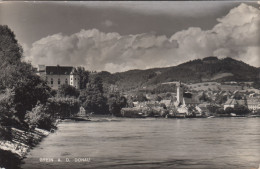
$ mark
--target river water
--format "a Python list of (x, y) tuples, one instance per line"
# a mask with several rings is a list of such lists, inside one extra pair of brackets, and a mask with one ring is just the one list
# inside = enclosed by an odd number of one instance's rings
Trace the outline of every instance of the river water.
[(158, 168), (192, 168), (196, 169), (203, 168), (234, 168), (249, 169), (258, 168), (260, 164), (260, 118), (222, 118), (200, 119), (157, 119), (153, 118), (149, 119), (104, 118), (102, 119), (95, 119), (91, 122), (64, 122), (59, 124), (56, 132), (51, 134), (46, 138), (36, 147), (30, 151), (22, 166), (25, 169), (30, 168), (34, 169), (49, 168), (53, 169), (60, 168), (104, 168), (108, 169), (117, 168), (129, 169)]

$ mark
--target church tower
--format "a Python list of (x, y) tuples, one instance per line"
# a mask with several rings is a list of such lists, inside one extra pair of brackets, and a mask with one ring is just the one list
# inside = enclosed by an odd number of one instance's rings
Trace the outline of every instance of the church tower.
[(176, 84), (177, 88), (177, 102), (183, 104), (183, 84), (182, 86), (181, 82), (179, 82)]

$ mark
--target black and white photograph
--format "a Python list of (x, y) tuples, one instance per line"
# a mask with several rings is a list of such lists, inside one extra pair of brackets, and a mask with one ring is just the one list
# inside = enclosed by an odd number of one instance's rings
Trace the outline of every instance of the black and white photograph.
[(0, 1), (0, 169), (260, 169), (260, 1)]

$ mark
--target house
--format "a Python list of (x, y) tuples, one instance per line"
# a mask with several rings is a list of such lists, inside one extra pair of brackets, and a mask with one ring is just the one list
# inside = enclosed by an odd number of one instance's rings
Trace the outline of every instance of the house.
[(259, 109), (260, 109), (260, 98), (253, 98), (251, 97), (247, 99), (247, 105), (249, 110), (255, 111)]
[[(204, 104), (200, 104), (195, 107), (196, 109), (199, 113), (198, 115), (204, 115), (202, 114), (206, 115), (209, 115), (209, 111), (207, 107), (208, 106), (211, 104), (205, 103)], [(197, 117), (197, 114), (196, 115)]]
[(78, 76), (75, 68), (70, 66), (58, 66), (60, 65), (55, 66), (51, 66), (39, 65), (38, 67), (37, 74), (47, 81), (47, 83), (51, 88), (56, 90), (60, 88), (61, 85), (66, 84), (70, 85), (78, 89), (79, 87), (79, 76)]
[(190, 114), (189, 113), (187, 106), (183, 105), (181, 105), (181, 106), (177, 108), (176, 117), (185, 117)]
[(246, 104), (245, 100), (237, 100), (233, 98), (229, 99), (228, 99), (224, 105), (224, 110), (227, 110), (225, 109), (229, 107), (232, 108), (237, 108), (239, 106), (246, 106)]
[(81, 116), (86, 116), (86, 111), (81, 105), (79, 113), (76, 115)]
[(134, 107), (140, 107), (140, 105), (138, 101), (134, 102), (133, 103)]
[(225, 102), (224, 106), (224, 110), (226, 110), (226, 108), (231, 107), (231, 108), (235, 108), (237, 105), (237, 103), (235, 99), (229, 99)]
[(166, 107), (170, 107), (172, 104), (171, 100), (162, 100), (161, 99), (160, 104), (165, 104)]

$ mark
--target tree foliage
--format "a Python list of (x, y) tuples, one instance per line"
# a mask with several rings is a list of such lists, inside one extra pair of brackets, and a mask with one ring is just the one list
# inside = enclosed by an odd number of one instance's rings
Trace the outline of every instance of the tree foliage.
[(22, 68), (20, 67), (25, 68), (24, 67), (20, 60), (22, 57), (22, 52), (23, 52), (21, 47), (18, 43), (13, 32), (7, 27), (9, 26), (2, 26), (0, 25), (0, 73), (1, 71), (0, 78), (0, 91), (2, 88), (2, 90), (9, 87), (10, 89), (15, 84), (22, 74), (24, 70), (19, 70)]
[(226, 108), (225, 113), (229, 114), (234, 113), (237, 115), (244, 115), (249, 113), (250, 112), (248, 108), (247, 107), (242, 105), (239, 105), (233, 108), (230, 107)]
[(83, 106), (87, 112), (93, 112), (99, 114), (106, 114), (108, 111), (107, 104), (107, 100), (104, 95), (103, 91), (103, 87), (102, 80), (100, 77), (96, 76), (93, 76), (90, 81), (87, 85), (87, 87), (86, 89), (81, 91), (80, 95), (80, 99), (83, 104)]
[(79, 111), (80, 109), (80, 102), (78, 99), (72, 98), (54, 97), (50, 98), (49, 98), (46, 104), (46, 105), (48, 108), (48, 112), (53, 116), (57, 118), (67, 118), (75, 116)]
[(49, 111), (49, 107), (42, 104), (38, 104), (31, 110), (33, 111), (28, 112), (25, 117), (25, 121), (29, 124), (31, 128), (33, 128), (37, 127), (42, 129), (49, 130), (53, 128), (54, 128), (55, 120), (54, 116), (51, 115)]
[(35, 106), (38, 101), (42, 102), (46, 102), (47, 99), (50, 95), (50, 89), (45, 82), (36, 75), (33, 67), (29, 64), (21, 61), (23, 51), (21, 47), (18, 43), (13, 32), (6, 26), (0, 26), (0, 61), (1, 59), (0, 66), (0, 91), (3, 91), (7, 89), (11, 89), (14, 93), (12, 105), (15, 109), (15, 115), (22, 121), (23, 121), (26, 111), (30, 111)]
[(217, 76), (223, 73), (229, 73), (233, 76), (224, 76), (215, 80), (220, 82), (227, 81), (255, 81), (254, 86), (258, 88), (260, 83), (259, 82), (259, 69), (249, 65), (241, 61), (236, 60), (231, 58), (227, 58), (219, 59), (215, 57), (209, 57), (202, 60), (200, 59), (194, 60), (181, 64), (177, 66), (164, 68), (158, 68), (143, 70), (129, 70), (129, 71), (112, 74), (102, 72), (98, 73), (103, 80), (105, 85), (112, 84), (117, 85), (120, 91), (131, 90), (143, 89), (143, 86), (147, 88), (143, 90), (149, 90), (148, 87), (155, 86), (154, 90), (150, 88), (150, 92), (157, 93), (170, 92), (174, 92), (177, 90), (173, 87), (166, 87), (174, 84), (161, 84), (166, 82), (181, 81), (185, 83), (196, 83), (204, 81), (213, 79)]
[(58, 94), (63, 97), (73, 97), (77, 98), (79, 96), (79, 92), (76, 88), (72, 86), (67, 84), (63, 84), (63, 86), (62, 84), (58, 90)]
[(138, 93), (134, 99), (134, 101), (143, 102), (148, 101), (148, 100), (144, 94), (142, 93)]
[(82, 89), (86, 89), (86, 86), (89, 81), (89, 71), (86, 71), (84, 67), (77, 67), (76, 71), (79, 76), (79, 88)]
[(21, 47), (18, 43), (15, 37), (15, 35), (8, 26), (4, 25), (5, 26), (0, 25), (0, 56), (1, 64), (4, 65), (13, 64), (17, 62), (17, 61), (21, 59), (23, 51)]
[(33, 75), (29, 77), (31, 78), (27, 78), (26, 81), (23, 81), (19, 83), (17, 83), (17, 85), (14, 91), (15, 91), (15, 96), (14, 100), (15, 104), (15, 108), (17, 112), (16, 116), (20, 118), (19, 119), (23, 120), (26, 113), (26, 111), (30, 111), (37, 103), (38, 102), (42, 103), (42, 104), (46, 102), (49, 97), (51, 96), (50, 91), (51, 93), (51, 90), (49, 86), (47, 86), (46, 82), (41, 79), (40, 78), (40, 77), (36, 75)]
[(108, 102), (109, 110), (110, 113), (116, 116), (121, 116), (121, 112), (120, 114), (121, 109), (127, 106), (127, 100), (124, 96), (120, 96), (120, 94), (118, 93), (113, 93), (115, 94), (110, 94), (108, 98)]
[(203, 93), (199, 96), (199, 100), (205, 102), (211, 102), (212, 99), (204, 92), (201, 92)]
[(13, 124), (14, 114), (16, 112), (13, 106), (14, 94), (9, 88), (9, 90), (7, 89), (6, 91), (0, 94), (0, 124), (5, 126), (9, 126)]
[(13, 32), (6, 26), (0, 26), (0, 73), (1, 71), (0, 78), (0, 128), (1, 138), (8, 139), (10, 140), (12, 136), (11, 133), (10, 127), (14, 127), (24, 129), (28, 129), (28, 124), (24, 120), (26, 112), (33, 110), (32, 109), (38, 102), (44, 104), (50, 96), (50, 89), (44, 81), (39, 77), (35, 73), (34, 69), (31, 64), (26, 63), (21, 61), (23, 55), (23, 51), (21, 47), (18, 43)]

